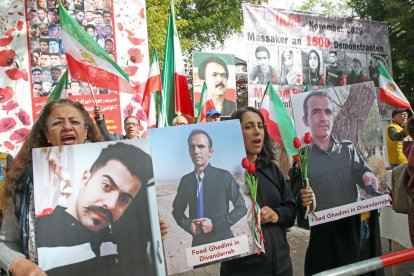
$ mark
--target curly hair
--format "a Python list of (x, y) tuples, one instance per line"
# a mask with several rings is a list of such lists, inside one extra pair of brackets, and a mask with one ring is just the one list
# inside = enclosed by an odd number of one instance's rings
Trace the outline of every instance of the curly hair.
[(84, 120), (84, 123), (87, 128), (87, 141), (92, 142), (96, 142), (105, 141), (105, 140), (97, 128), (95, 124), (82, 104), (68, 99), (59, 99), (61, 100), (53, 101), (45, 105), (37, 120), (33, 126), (28, 136), (16, 157), (13, 168), (8, 174), (7, 180), (1, 201), (7, 210), (12, 202), (14, 191), (17, 184), (31, 165), (32, 161), (32, 149), (42, 147), (48, 147), (53, 145), (48, 142), (46, 135), (47, 127), (47, 122), (52, 111), (56, 108), (63, 106), (72, 106), (81, 112)]
[(261, 151), (258, 155), (259, 158), (263, 160), (265, 164), (269, 164), (276, 161), (276, 157), (275, 144), (268, 132), (263, 115), (262, 114), (258, 109), (252, 107), (246, 106), (238, 109), (231, 115), (230, 119), (239, 119), (240, 123), (242, 121), (243, 115), (247, 112), (252, 112), (257, 114), (260, 118), (262, 122), (264, 129), (264, 138), (263, 145)]

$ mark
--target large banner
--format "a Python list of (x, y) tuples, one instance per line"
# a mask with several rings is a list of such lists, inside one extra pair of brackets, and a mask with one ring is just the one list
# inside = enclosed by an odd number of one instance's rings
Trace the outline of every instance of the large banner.
[[(339, 86), (360, 83), (371, 79), (378, 88), (378, 63), (382, 61), (392, 73), (388, 33), (388, 26), (384, 23), (340, 18), (276, 9), (268, 7), (245, 4), (243, 8), (244, 18), (244, 34), (247, 45), (248, 53), (247, 63), (249, 84), (248, 88), (249, 98), (249, 105), (253, 106), (260, 102), (266, 84), (269, 80), (274, 84), (276, 90), (303, 90), (303, 86), (317, 87), (322, 86)], [(289, 88), (283, 88), (289, 84)]]
[[(0, 74), (5, 77), (0, 79), (0, 151), (6, 151), (16, 153), (41, 109), (44, 105), (49, 94), (67, 68), (67, 62), (62, 50), (65, 46), (61, 42), (59, 34), (60, 26), (57, 0), (20, 0), (16, 1), (6, 0), (0, 3), (0, 59)], [(147, 29), (144, 0), (127, 1), (123, 0), (81, 0), (79, 1), (62, 1), (63, 5), (76, 20), (105, 51), (126, 71), (136, 88), (137, 95), (128, 94), (92, 86), (77, 80), (75, 76), (78, 72), (71, 72), (72, 76), (69, 81), (69, 97), (83, 103), (89, 102), (88, 110), (92, 114), (94, 103), (89, 93), (91, 88), (104, 112), (109, 131), (122, 132), (122, 120), (125, 116), (133, 115), (142, 120), (146, 120), (139, 103), (145, 86), (149, 68)], [(139, 131), (145, 132), (145, 122)]]

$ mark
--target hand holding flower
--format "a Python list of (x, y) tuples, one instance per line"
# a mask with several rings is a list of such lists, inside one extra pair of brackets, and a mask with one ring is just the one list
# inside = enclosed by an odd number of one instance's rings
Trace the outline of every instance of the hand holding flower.
[(265, 206), (260, 209), (261, 223), (264, 224), (269, 222), (272, 223), (277, 223), (279, 217), (278, 213), (273, 210), (267, 206)]

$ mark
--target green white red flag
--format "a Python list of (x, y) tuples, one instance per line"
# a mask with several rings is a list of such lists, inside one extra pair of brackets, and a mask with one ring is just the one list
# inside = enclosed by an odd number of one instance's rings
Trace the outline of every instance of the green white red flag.
[(290, 156), (294, 156), (298, 154), (298, 149), (294, 148), (293, 141), (296, 136), (296, 130), (292, 119), (290, 115), (282, 101), (279, 96), (274, 89), (272, 83), (268, 82), (267, 86), (260, 105), (260, 110), (264, 117), (267, 127), (269, 134), (274, 141), (284, 147)]
[(178, 34), (175, 23), (174, 14), (174, 3), (173, 0), (171, 2), (171, 9), (168, 22), (166, 41), (164, 65), (162, 77), (162, 90), (160, 110), (160, 118), (158, 123), (158, 127), (164, 127), (172, 125), (172, 121), (176, 115), (184, 115), (190, 122), (194, 117), (194, 110), (193, 110), (191, 98), (185, 73), (184, 62), (180, 46)]
[(392, 78), (389, 73), (384, 66), (380, 61), (379, 66), (379, 75), (380, 97), (380, 101), (392, 106), (395, 108), (407, 108), (412, 109), (410, 104), (402, 92)]
[(96, 86), (112, 90), (130, 93), (134, 93), (134, 90), (129, 81), (129, 77), (96, 42), (87, 33), (67, 12), (60, 2), (59, 9), (61, 28), (59, 33), (62, 41), (63, 51), (66, 55), (68, 65), (72, 78), (86, 82)]
[(64, 74), (61, 77), (56, 85), (52, 91), (49, 95), (47, 101), (47, 103), (57, 100), (62, 99), (68, 98), (67, 92), (68, 82), (68, 69), (66, 69)]
[(209, 99), (207, 91), (207, 86), (205, 80), (203, 83), (201, 95), (200, 100), (198, 106), (197, 123), (203, 122), (204, 118), (205, 119), (207, 111), (208, 111), (207, 106), (206, 104)]
[(162, 90), (161, 76), (160, 71), (157, 52), (154, 48), (154, 52), (151, 65), (150, 66), (150, 70), (147, 82), (146, 83), (145, 89), (142, 101), (142, 107), (148, 119), (148, 128), (156, 128), (156, 94)]

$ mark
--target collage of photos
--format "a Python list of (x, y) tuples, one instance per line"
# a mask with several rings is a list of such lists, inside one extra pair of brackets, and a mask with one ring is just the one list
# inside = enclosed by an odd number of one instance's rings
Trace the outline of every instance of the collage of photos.
[(299, 85), (322, 86), (340, 86), (354, 84), (372, 80), (377, 88), (379, 85), (379, 80), (378, 65), (381, 61), (387, 68), (389, 63), (386, 56), (374, 54), (364, 54), (347, 52), (330, 50), (308, 49), (303, 49), (250, 45), (249, 49), (248, 68), (249, 84), (256, 84), (265, 85), (270, 81), (275, 85)]
[[(59, 36), (60, 26), (58, 7), (58, 0), (26, 0), (27, 9), (29, 48), (30, 52), (32, 81), (32, 98), (47, 97), (67, 69), (67, 62)], [(112, 14), (112, 0), (63, 0), (62, 4), (68, 12), (103, 49), (115, 60), (115, 51)], [(93, 86), (89, 87), (89, 84), (70, 78), (69, 95), (80, 95), (89, 94), (91, 89), (94, 94), (102, 94), (115, 93), (117, 92), (99, 88)]]

